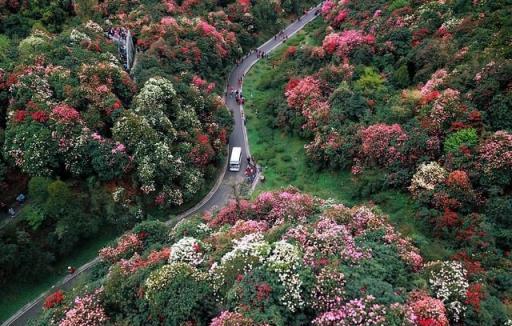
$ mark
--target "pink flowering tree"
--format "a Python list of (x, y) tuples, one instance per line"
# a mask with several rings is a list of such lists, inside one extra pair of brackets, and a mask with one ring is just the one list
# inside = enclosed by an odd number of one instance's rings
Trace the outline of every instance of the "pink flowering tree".
[(315, 130), (318, 126), (327, 124), (330, 110), (330, 105), (322, 96), (321, 84), (319, 80), (311, 75), (304, 78), (297, 80), (290, 80), (286, 88), (285, 93), (289, 107), (298, 110), (305, 119), (307, 123), (302, 127), (311, 130)]
[(374, 163), (378, 165), (386, 167), (398, 162), (403, 159), (402, 153), (401, 152), (402, 146), (408, 137), (399, 124), (387, 125), (388, 124), (379, 123), (362, 129), (360, 132), (360, 137), (362, 142), (360, 154), (362, 159), (367, 161), (369, 163)]
[(497, 131), (480, 145), (479, 150), (479, 159), (478, 166), (486, 178), (490, 178), (495, 182), (502, 184), (508, 184), (512, 178), (512, 134), (505, 131)]
[(346, 57), (355, 49), (359, 46), (364, 45), (373, 45), (375, 42), (375, 36), (368, 34), (364, 34), (363, 32), (356, 30), (348, 30), (340, 33), (332, 33), (327, 35), (324, 40), (322, 45), (327, 54), (334, 54), (340, 57)]

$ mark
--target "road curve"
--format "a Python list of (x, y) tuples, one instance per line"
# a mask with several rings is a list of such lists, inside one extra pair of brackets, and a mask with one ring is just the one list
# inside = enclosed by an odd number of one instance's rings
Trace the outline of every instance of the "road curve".
[[(246, 158), (250, 155), (248, 139), (246, 130), (242, 120), (242, 115), (243, 107), (237, 104), (234, 98), (227, 96), (225, 100), (226, 105), (233, 114), (234, 125), (234, 129), (229, 138), (229, 147), (242, 147), (242, 165), (239, 172), (229, 172), (225, 167), (217, 182), (210, 193), (197, 205), (167, 222), (167, 224), (172, 224), (182, 219), (190, 216), (194, 214), (214, 210), (223, 206), (233, 197), (233, 185), (244, 181), (244, 172), (247, 162)], [(46, 296), (50, 293), (60, 289), (66, 290), (70, 289), (100, 261), (97, 257), (82, 266), (72, 275), (67, 276), (55, 285), (48, 291), (42, 294), (37, 298), (23, 307), (0, 326), (23, 326), (28, 324), (29, 320), (37, 316), (41, 310)], [(244, 76), (259, 59), (256, 53), (252, 52), (244, 57), (242, 61), (236, 66), (229, 76), (227, 87), (231, 87), (241, 89), (243, 85), (239, 84), (239, 80)], [(286, 36), (290, 37), (316, 18), (315, 12), (321, 7), (321, 2), (319, 5), (310, 10), (303, 16), (286, 27), (283, 32)], [(268, 54), (284, 42), (280, 36), (269, 40), (257, 49)], [(228, 154), (226, 160), (230, 159)]]

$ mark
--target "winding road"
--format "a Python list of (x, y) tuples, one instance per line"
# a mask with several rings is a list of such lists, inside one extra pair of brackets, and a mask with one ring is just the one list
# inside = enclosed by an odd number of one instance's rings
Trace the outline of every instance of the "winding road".
[[(212, 190), (202, 201), (192, 208), (167, 222), (167, 224), (172, 224), (191, 215), (208, 211), (212, 211), (225, 205), (234, 196), (233, 191), (233, 185), (245, 181), (244, 172), (247, 162), (246, 158), (250, 155), (247, 133), (242, 118), (243, 106), (237, 104), (234, 98), (225, 97), (226, 106), (230, 109), (233, 114), (234, 124), (234, 129), (229, 139), (230, 148), (235, 147), (242, 147), (242, 164), (240, 172), (230, 172), (225, 168)], [(78, 268), (74, 274), (66, 277), (55, 285), (48, 291), (42, 294), (36, 299), (23, 307), (1, 325), (4, 326), (20, 326), (27, 325), (29, 320), (37, 316), (41, 310), (45, 298), (48, 294), (60, 289), (66, 290), (71, 288), (80, 281), (80, 280), (92, 267), (98, 263), (99, 259), (95, 259)], [(239, 81), (251, 68), (259, 59), (255, 51), (245, 56), (230, 74), (227, 87), (231, 87), (241, 89)], [(315, 19), (315, 13), (322, 5), (321, 3), (310, 10), (303, 16), (289, 25), (284, 30), (282, 36), (292, 36), (306, 25)], [(282, 37), (277, 37), (271, 39), (259, 47), (258, 50), (269, 53), (283, 43)]]

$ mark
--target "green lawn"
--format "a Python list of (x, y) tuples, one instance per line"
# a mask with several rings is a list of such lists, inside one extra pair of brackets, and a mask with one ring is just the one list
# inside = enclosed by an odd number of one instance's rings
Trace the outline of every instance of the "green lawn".
[(281, 98), (285, 81), (282, 76), (289, 74), (287, 63), (280, 59), (288, 46), (317, 42), (310, 34), (321, 24), (315, 22), (291, 39), (272, 54), (269, 60), (263, 60), (256, 64), (246, 77), (244, 83), (244, 93), (247, 98), (245, 109), (251, 154), (263, 168), (265, 182), (260, 184), (256, 189), (254, 196), (263, 191), (279, 189), (291, 185), (305, 192), (310, 193), (325, 199), (332, 198), (351, 206), (370, 202), (377, 204), (382, 211), (390, 216), (391, 220), (403, 234), (410, 236), (414, 239), (427, 259), (441, 259), (451, 254), (444, 244), (432, 239), (425, 235), (424, 226), (415, 218), (416, 206), (407, 193), (391, 190), (376, 192), (366, 195), (357, 194), (358, 183), (349, 171), (319, 170), (306, 160), (304, 146), (306, 142), (298, 136), (291, 135), (271, 126), (274, 118), (267, 108), (272, 103)]

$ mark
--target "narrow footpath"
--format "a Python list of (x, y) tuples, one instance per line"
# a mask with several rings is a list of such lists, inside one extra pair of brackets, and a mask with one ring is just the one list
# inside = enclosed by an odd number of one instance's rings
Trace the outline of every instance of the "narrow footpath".
[[(243, 106), (238, 104), (235, 99), (226, 96), (225, 101), (227, 108), (233, 113), (234, 129), (229, 138), (229, 153), (231, 153), (231, 147), (242, 147), (242, 164), (239, 172), (230, 172), (225, 168), (212, 190), (202, 201), (192, 208), (166, 223), (172, 224), (191, 215), (208, 211), (212, 211), (225, 205), (234, 196), (233, 191), (233, 186), (238, 183), (245, 182), (244, 170), (247, 166), (247, 157), (250, 157), (250, 153), (246, 130), (242, 118)], [(28, 324), (29, 320), (37, 316), (41, 310), (46, 296), (58, 289), (69, 290), (94, 266), (98, 263), (99, 259), (95, 259), (78, 268), (74, 274), (66, 277), (58, 283), (53, 286), (50, 290), (42, 294), (36, 299), (23, 307), (1, 325), (3, 326), (23, 326)], [(286, 27), (280, 36), (271, 39), (257, 49), (267, 54), (283, 43), (283, 37), (289, 38), (315, 19), (317, 10), (321, 8), (322, 2), (310, 10), (303, 16)], [(260, 59), (255, 51), (254, 51), (242, 58), (241, 62), (234, 68), (229, 77), (227, 86), (242, 91), (243, 83), (243, 78), (255, 63)], [(242, 79), (242, 83), (238, 82)], [(225, 160), (229, 160), (229, 156)]]

